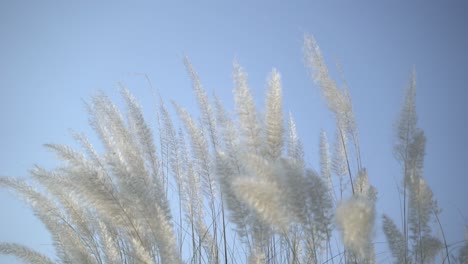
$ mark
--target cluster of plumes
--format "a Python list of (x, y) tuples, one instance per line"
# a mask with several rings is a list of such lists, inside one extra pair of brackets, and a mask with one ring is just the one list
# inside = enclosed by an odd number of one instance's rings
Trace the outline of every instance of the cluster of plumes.
[(374, 187), (368, 184), (368, 177), (366, 171), (364, 170), (359, 172), (358, 176), (356, 179), (355, 194), (350, 198), (342, 202), (338, 207), (336, 213), (337, 224), (341, 232), (343, 241), (349, 251), (349, 257), (360, 263), (375, 263), (375, 254), (373, 248), (372, 237), (374, 233), (375, 211), (376, 192)]
[[(437, 215), (439, 212), (431, 190), (423, 177), (423, 171), (426, 139), (423, 130), (417, 127), (417, 118), (415, 105), (416, 87), (415, 74), (413, 70), (411, 77), (410, 83), (407, 90), (404, 102), (397, 125), (397, 139), (394, 149), (395, 156), (402, 166), (403, 173), (402, 204), (403, 225), (402, 227), (403, 231), (399, 230), (390, 217), (384, 215), (383, 222), (383, 229), (389, 243), (389, 246), (396, 263), (426, 263), (434, 261), (437, 253), (443, 248), (443, 244), (439, 238), (432, 236), (431, 223), (435, 217), (438, 221)], [(450, 258), (448, 252), (447, 244), (445, 243), (447, 251), (445, 252), (444, 261), (450, 262)]]
[[(229, 263), (236, 259), (250, 263), (376, 263), (372, 239), (374, 230), (376, 191), (369, 183), (367, 171), (362, 167), (355, 119), (347, 86), (340, 88), (330, 76), (319, 49), (312, 37), (305, 37), (305, 57), (312, 74), (336, 120), (336, 138), (331, 152), (325, 131), (320, 134), (320, 174), (306, 167), (303, 148), (291, 112), (285, 121), (283, 116), (281, 76), (274, 68), (267, 80), (267, 91), (264, 112), (258, 111), (251, 93), (245, 71), (236, 62), (233, 69), (235, 114), (229, 115), (217, 97), (209, 99), (196, 72), (188, 60), (184, 60), (200, 110), (200, 118), (196, 119), (183, 107), (172, 103), (179, 120), (175, 122), (160, 96), (156, 111), (158, 133), (154, 133), (143, 117), (141, 108), (127, 89), (121, 87), (126, 109), (124, 114), (103, 94), (96, 95), (87, 106), (91, 124), (103, 145), (103, 151), (97, 151), (83, 134), (72, 133), (84, 152), (62, 145), (46, 144), (63, 161), (63, 165), (52, 171), (36, 166), (31, 171), (33, 183), (13, 178), (0, 178), (0, 186), (12, 189), (28, 203), (51, 234), (57, 255), (55, 261), (31, 249), (13, 243), (0, 243), (0, 254), (13, 254), (28, 263), (200, 263)], [(407, 245), (408, 237), (413, 243), (415, 260), (422, 262), (431, 259), (440, 247), (440, 242), (430, 235), (429, 224), (434, 207), (432, 193), (422, 177), (425, 138), (423, 132), (415, 128), (414, 97), (408, 96), (399, 131), (411, 131), (408, 135), (402, 132), (396, 152), (405, 165), (405, 190), (408, 194), (408, 229), (402, 233), (389, 217), (384, 217), (384, 231), (388, 237), (390, 248), (397, 261), (409, 263)], [(343, 246), (332, 246), (335, 224), (342, 237)]]
[[(182, 128), (178, 130), (161, 98), (157, 107), (158, 139), (144, 119), (140, 106), (125, 87), (121, 89), (127, 110), (122, 114), (106, 95), (98, 94), (86, 106), (90, 116), (90, 123), (103, 145), (102, 151), (97, 151), (83, 134), (73, 133), (74, 137), (85, 151), (81, 152), (68, 146), (51, 144), (45, 145), (57, 154), (63, 165), (50, 171), (38, 166), (31, 170), (33, 182), (1, 177), (0, 185), (14, 190), (30, 205), (52, 235), (57, 255), (55, 261), (60, 263), (183, 263), (182, 259), (192, 263), (217, 263), (242, 256), (235, 244), (239, 238), (244, 244), (244, 258), (253, 264), (268, 261), (317, 262), (331, 238), (333, 213), (333, 205), (327, 183), (313, 171), (305, 168), (302, 146), (291, 113), (285, 129), (283, 116), (281, 78), (277, 70), (272, 71), (267, 81), (268, 88), (264, 114), (257, 111), (247, 80), (247, 75), (238, 64), (234, 64), (234, 94), (236, 105), (236, 118), (231, 118), (217, 98), (212, 105), (195, 71), (188, 61), (184, 62), (191, 78), (201, 115), (198, 123), (185, 108), (173, 103)], [(14, 255), (30, 263), (54, 263), (49, 258), (20, 245), (3, 243), (0, 247), (0, 253)], [(179, 204), (173, 207), (167, 197), (177, 197)], [(235, 238), (226, 238), (229, 229), (234, 229)], [(40, 185), (41, 192), (35, 189), (35, 185)]]
[[(332, 161), (330, 161), (326, 135), (322, 131), (321, 142), (321, 160), (322, 174), (330, 186), (331, 183), (330, 169), (339, 177), (339, 195), (331, 195), (337, 201), (336, 218), (337, 227), (341, 234), (346, 253), (346, 261), (351, 263), (355, 262), (364, 263), (375, 263), (375, 256), (372, 240), (375, 216), (376, 189), (369, 184), (366, 169), (362, 167), (357, 129), (347, 83), (343, 80), (342, 88), (330, 77), (328, 68), (325, 63), (320, 50), (313, 37), (306, 36), (304, 48), (306, 63), (311, 71), (312, 79), (320, 88), (330, 111), (335, 114), (336, 128), (336, 137)], [(349, 183), (351, 187), (352, 195), (347, 198), (343, 196)], [(355, 163), (350, 160), (354, 155)], [(352, 148), (355, 154), (350, 153)], [(356, 173), (351, 172), (354, 168)]]
[[(239, 234), (251, 248), (249, 260), (253, 263), (264, 263), (266, 259), (277, 258), (271, 255), (274, 250), (271, 241), (277, 239), (293, 248), (289, 261), (298, 262), (302, 260), (317, 260), (317, 255), (311, 256), (311, 252), (318, 254), (319, 249), (323, 249), (330, 238), (332, 226), (332, 203), (326, 183), (314, 172), (304, 168), (302, 145), (298, 137), (294, 121), (290, 114), (287, 129), (284, 128), (280, 74), (274, 69), (268, 79), (268, 87), (265, 111), (263, 123), (255, 106), (247, 81), (246, 73), (236, 63), (234, 67), (235, 97), (239, 131), (233, 130), (235, 121), (231, 120), (223, 111), (218, 111), (218, 118), (221, 130), (220, 150), (217, 154), (217, 171), (220, 178), (220, 186), (226, 206)], [(287, 151), (283, 151), (285, 144)], [(299, 248), (303, 248), (302, 255)]]
[[(152, 132), (145, 121), (140, 108), (131, 94), (123, 87), (122, 92), (127, 108), (125, 118), (116, 107), (105, 95), (96, 96), (87, 107), (90, 114), (90, 123), (102, 141), (104, 153), (99, 155), (84, 135), (72, 134), (84, 150), (84, 154), (67, 146), (50, 144), (46, 146), (57, 154), (64, 164), (58, 168), (50, 171), (38, 166), (30, 170), (36, 186), (38, 183), (46, 193), (37, 190), (23, 180), (8, 178), (0, 178), (0, 185), (14, 190), (29, 204), (51, 234), (59, 263), (150, 263), (154, 262), (173, 263), (182, 263), (181, 258), (177, 251), (169, 205), (164, 188)], [(12, 244), (0, 244), (1, 251), (15, 255), (30, 263), (52, 263), (45, 256)]]
[[(103, 145), (102, 153), (97, 152), (84, 135), (72, 133), (83, 149), (83, 153), (67, 146), (50, 144), (46, 145), (63, 161), (63, 166), (51, 171), (37, 166), (31, 171), (34, 181), (31, 185), (25, 181), (9, 178), (1, 178), (0, 185), (16, 191), (33, 209), (52, 235), (59, 263), (181, 263), (184, 257), (193, 263), (215, 263), (242, 255), (234, 256), (234, 241), (226, 239), (227, 228), (233, 228), (245, 246), (245, 259), (252, 263), (262, 263), (273, 260), (297, 263), (318, 263), (335, 258), (330, 244), (333, 231), (334, 204), (339, 202), (333, 188), (332, 173), (340, 178), (340, 202), (346, 188), (344, 176), (350, 177), (346, 138), (357, 137), (349, 95), (343, 96), (340, 90), (324, 91), (326, 99), (339, 98), (339, 102), (329, 102), (330, 108), (337, 116), (338, 132), (332, 159), (325, 132), (320, 135), (321, 169), (319, 174), (305, 167), (303, 148), (291, 112), (286, 123), (283, 116), (281, 78), (279, 72), (273, 68), (267, 82), (268, 88), (264, 113), (257, 111), (244, 70), (235, 62), (233, 72), (236, 113), (232, 119), (218, 99), (211, 103), (192, 65), (186, 58), (184, 62), (190, 77), (201, 115), (198, 123), (185, 108), (173, 103), (183, 129), (177, 129), (161, 97), (157, 109), (159, 143), (144, 118), (139, 105), (127, 89), (122, 86), (122, 93), (127, 108), (124, 114), (103, 94), (96, 95), (87, 106), (91, 124)], [(368, 196), (361, 190), (362, 194), (340, 204), (337, 223), (346, 235), (350, 229), (341, 216), (349, 208), (358, 219), (364, 215), (369, 219), (363, 224), (372, 230), (373, 212), (363, 212), (355, 201), (365, 202)], [(27, 262), (53, 263), (45, 256), (19, 245), (0, 243), (1, 253), (15, 255)], [(364, 243), (370, 253), (370, 233), (360, 230), (366, 241), (345, 246), (360, 254)], [(168, 195), (178, 198), (178, 212), (171, 210)], [(362, 189), (369, 189), (366, 175), (361, 180)], [(38, 184), (47, 192), (41, 192), (32, 187)]]

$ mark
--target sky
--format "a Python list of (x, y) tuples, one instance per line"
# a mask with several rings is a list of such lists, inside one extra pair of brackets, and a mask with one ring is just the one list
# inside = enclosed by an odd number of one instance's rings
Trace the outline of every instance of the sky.
[[(467, 118), (468, 80), (468, 4), (463, 1), (297, 1), (293, 4), (279, 1), (45, 1), (1, 0), (0, 8), (0, 176), (27, 177), (34, 163), (53, 169), (58, 164), (54, 156), (42, 146), (46, 143), (74, 144), (69, 133), (70, 129), (92, 135), (83, 102), (101, 90), (121, 104), (117, 82), (123, 82), (140, 101), (150, 123), (155, 124), (154, 106), (148, 85), (142, 76), (146, 73), (165, 100), (173, 100), (196, 113), (196, 102), (182, 60), (185, 55), (189, 57), (209, 94), (217, 93), (228, 109), (233, 109), (232, 88), (232, 64), (235, 59), (246, 69), (253, 94), (259, 107), (263, 105), (267, 77), (273, 68), (278, 69), (282, 76), (285, 111), (292, 111), (295, 117), (299, 134), (304, 144), (308, 166), (318, 170), (318, 147), (320, 130), (324, 129), (333, 138), (333, 120), (318, 89), (311, 80), (304, 63), (302, 48), (304, 33), (315, 37), (332, 72), (336, 75), (335, 64), (340, 62), (349, 85), (358, 126), (363, 165), (367, 168), (371, 182), (378, 190), (376, 243), (385, 244), (381, 229), (381, 216), (384, 211), (399, 223), (399, 203), (397, 186), (401, 181), (401, 170), (392, 152), (395, 135), (394, 127), (413, 65), (416, 69), (418, 125), (426, 132), (427, 140), (424, 175), (443, 211), (441, 218), (449, 243), (462, 240), (465, 220), (468, 216), (467, 194), (468, 130)], [(45, 229), (28, 207), (6, 190), (0, 190), (0, 241), (21, 243), (53, 256), (51, 241)], [(378, 246), (377, 257), (380, 263), (390, 262), (389, 248)], [(15, 263), (13, 258), (0, 255), (0, 263)]]

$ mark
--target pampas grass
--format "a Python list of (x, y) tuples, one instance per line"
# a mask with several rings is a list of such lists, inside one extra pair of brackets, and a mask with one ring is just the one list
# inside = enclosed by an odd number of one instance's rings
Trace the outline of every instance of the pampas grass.
[[(346, 84), (340, 86), (331, 78), (318, 46), (312, 37), (306, 36), (304, 42), (305, 61), (311, 72), (312, 79), (319, 87), (330, 111), (334, 114), (336, 129), (334, 142), (329, 143), (326, 131), (320, 133), (320, 174), (307, 166), (303, 148), (292, 113), (284, 119), (281, 74), (274, 68), (268, 76), (264, 113), (255, 105), (245, 71), (236, 61), (233, 66), (235, 112), (229, 113), (218, 98), (209, 98), (195, 69), (188, 59), (184, 61), (202, 117), (197, 118), (177, 103), (172, 103), (179, 119), (174, 119), (161, 96), (157, 108), (157, 132), (147, 123), (137, 99), (122, 85), (121, 92), (125, 102), (125, 110), (120, 110), (104, 93), (92, 97), (86, 105), (90, 118), (90, 124), (103, 144), (103, 151), (98, 153), (85, 135), (73, 132), (72, 137), (82, 146), (82, 151), (60, 144), (46, 144), (63, 164), (52, 171), (36, 165), (31, 171), (31, 182), (10, 178), (0, 178), (0, 186), (12, 190), (29, 205), (51, 233), (56, 251), (54, 260), (22, 245), (0, 243), (0, 253), (13, 255), (28, 263), (171, 263), (375, 263), (374, 241), (377, 191), (369, 182), (369, 176), (361, 160), (357, 128), (349, 90)], [(423, 131), (416, 126), (415, 93), (415, 79), (413, 74), (399, 121), (395, 154), (403, 166), (403, 231), (387, 216), (383, 216), (383, 226), (391, 252), (398, 263), (425, 263), (433, 260), (442, 248), (442, 242), (431, 233), (432, 212), (438, 212), (433, 194), (423, 177), (423, 165), (426, 140)], [(467, 255), (466, 242), (458, 258), (463, 263)], [(448, 247), (445, 242), (448, 261), (457, 259), (448, 254)]]

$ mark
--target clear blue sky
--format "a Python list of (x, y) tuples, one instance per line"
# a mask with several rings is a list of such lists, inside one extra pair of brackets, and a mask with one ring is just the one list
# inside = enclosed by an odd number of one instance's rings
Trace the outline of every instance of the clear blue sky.
[[(117, 81), (123, 81), (141, 101), (150, 122), (154, 122), (150, 92), (145, 82), (138, 73), (146, 73), (166, 99), (172, 99), (191, 109), (196, 108), (189, 80), (182, 63), (183, 55), (189, 56), (208, 92), (216, 92), (230, 109), (233, 105), (231, 71), (234, 58), (248, 71), (250, 84), (259, 105), (264, 101), (265, 79), (273, 66), (281, 72), (283, 80), (285, 108), (295, 115), (300, 135), (305, 145), (308, 164), (318, 170), (318, 142), (320, 129), (324, 128), (333, 139), (333, 121), (317, 88), (311, 82), (303, 62), (302, 45), (304, 32), (315, 36), (331, 69), (335, 61), (341, 62), (351, 90), (360, 136), (363, 163), (368, 169), (371, 181), (379, 190), (377, 242), (385, 241), (381, 234), (380, 216), (385, 210), (399, 223), (399, 202), (395, 184), (401, 182), (401, 173), (392, 153), (395, 123), (412, 66), (417, 68), (417, 105), (420, 126), (425, 130), (427, 138), (425, 176), (444, 212), (441, 218), (451, 243), (462, 239), (464, 221), (459, 212), (468, 217), (467, 173), (468, 151), (467, 105), (468, 93), (468, 4), (463, 1), (352, 1), (296, 1), (294, 5), (279, 1), (40, 1), (1, 0), (0, 8), (0, 176), (26, 177), (33, 163), (53, 168), (57, 163), (52, 154), (41, 146), (45, 143), (59, 143), (72, 144), (68, 131), (72, 129), (91, 134), (82, 102), (101, 89), (119, 101)], [(48, 235), (29, 209), (4, 190), (0, 190), (0, 241), (23, 243), (48, 254), (53, 253)], [(390, 255), (387, 248), (378, 246), (378, 261), (385, 262)], [(0, 256), (0, 263), (11, 263), (12, 258)]]

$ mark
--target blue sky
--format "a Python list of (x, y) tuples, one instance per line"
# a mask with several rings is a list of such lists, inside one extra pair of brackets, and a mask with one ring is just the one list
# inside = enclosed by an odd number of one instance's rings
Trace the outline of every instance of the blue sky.
[[(468, 177), (465, 166), (468, 161), (467, 92), (468, 74), (468, 5), (462, 1), (327, 1), (296, 1), (293, 5), (281, 1), (119, 1), (14, 1), (2, 0), (0, 7), (0, 176), (27, 177), (29, 169), (36, 163), (53, 169), (57, 164), (52, 154), (41, 146), (45, 143), (59, 143), (72, 144), (69, 129), (91, 134), (82, 102), (101, 89), (119, 102), (118, 81), (124, 82), (141, 102), (150, 122), (156, 122), (149, 88), (139, 73), (147, 74), (166, 100), (171, 99), (196, 112), (194, 98), (182, 61), (184, 55), (188, 56), (197, 70), (206, 89), (210, 94), (214, 92), (232, 109), (232, 61), (236, 60), (248, 71), (250, 84), (259, 106), (263, 103), (267, 77), (273, 66), (282, 73), (285, 108), (295, 115), (299, 133), (305, 146), (308, 165), (318, 170), (318, 142), (320, 129), (325, 129), (333, 139), (333, 121), (317, 88), (311, 81), (304, 65), (302, 43), (305, 32), (315, 36), (332, 71), (335, 62), (341, 63), (351, 91), (361, 142), (363, 164), (367, 167), (371, 181), (379, 190), (377, 242), (384, 242), (380, 228), (380, 215), (385, 211), (399, 222), (399, 202), (395, 184), (401, 182), (401, 171), (393, 156), (394, 126), (413, 64), (417, 73), (417, 107), (420, 127), (424, 128), (427, 138), (425, 176), (443, 210), (442, 220), (451, 243), (463, 239), (463, 216), (468, 217), (467, 195)], [(0, 190), (0, 241), (23, 243), (48, 254), (53, 252), (48, 235), (29, 209), (5, 190)], [(382, 247), (377, 252), (379, 261), (388, 261), (389, 249)], [(0, 256), (0, 263), (11, 263), (12, 258)]]

